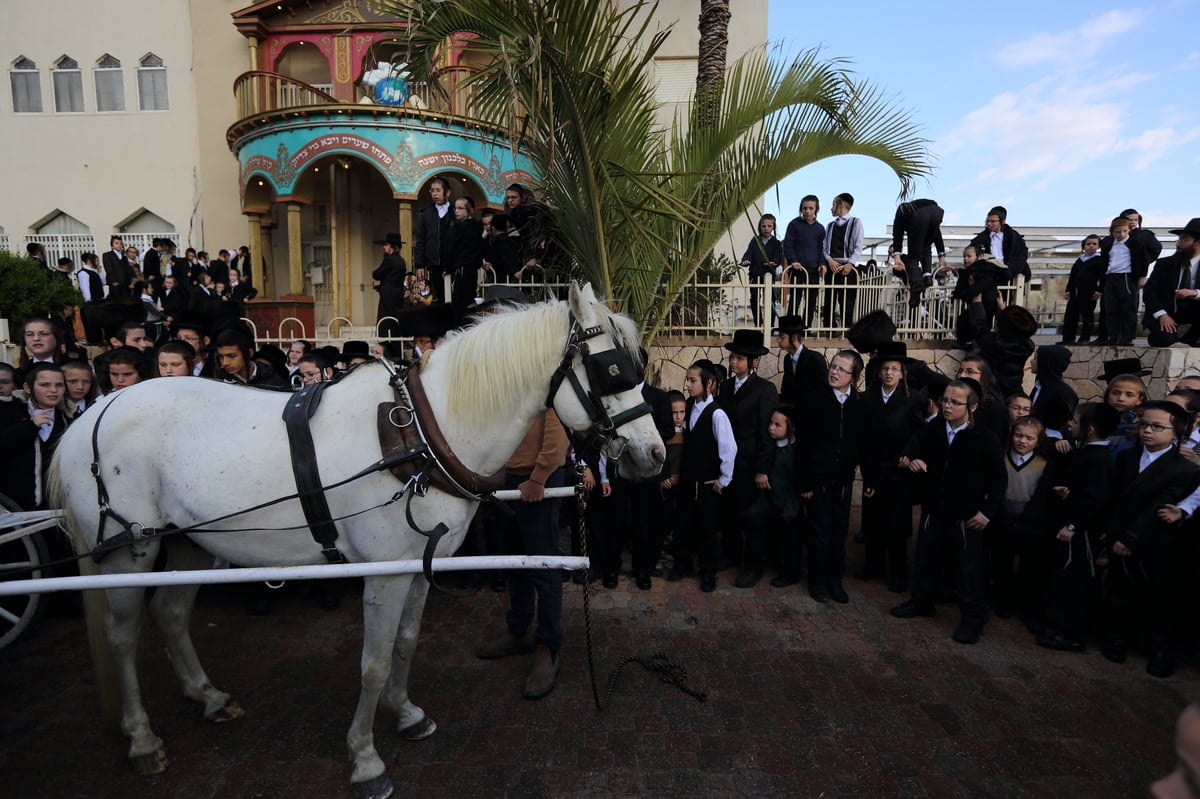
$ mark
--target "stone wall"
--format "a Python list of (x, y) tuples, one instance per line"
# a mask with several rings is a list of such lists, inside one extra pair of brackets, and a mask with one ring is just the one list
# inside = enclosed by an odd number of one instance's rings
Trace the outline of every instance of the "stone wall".
[[(1150, 398), (1161, 398), (1184, 374), (1200, 374), (1200, 348), (1098, 347), (1071, 347), (1072, 359), (1065, 376), (1083, 402), (1103, 399), (1105, 384), (1099, 377), (1104, 372), (1103, 361), (1119, 358), (1138, 357), (1151, 374), (1146, 379)], [(724, 362), (727, 352), (723, 348), (724, 341), (698, 340), (693, 342), (676, 341), (660, 344), (650, 350), (650, 382), (662, 388), (683, 390), (686, 370), (696, 360), (706, 358), (716, 363)], [(966, 353), (949, 342), (931, 341), (908, 342), (908, 356), (923, 360), (940, 373), (952, 376)], [(773, 347), (771, 352), (760, 359), (757, 373), (779, 385), (781, 372), (781, 351)], [(805, 344), (822, 352), (827, 360), (840, 350), (851, 347), (845, 340), (821, 340)], [(1033, 374), (1027, 371), (1025, 381), (1026, 391), (1033, 387)]]

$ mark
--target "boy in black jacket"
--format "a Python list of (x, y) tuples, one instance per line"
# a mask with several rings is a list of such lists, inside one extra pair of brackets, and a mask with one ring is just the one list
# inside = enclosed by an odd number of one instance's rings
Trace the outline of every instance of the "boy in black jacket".
[(1108, 620), (1102, 652), (1109, 661), (1124, 662), (1127, 636), (1136, 631), (1147, 635), (1150, 655), (1146, 671), (1154, 677), (1169, 677), (1174, 671), (1174, 654), (1170, 647), (1173, 612), (1171, 575), (1179, 546), (1178, 508), (1172, 509), (1200, 485), (1200, 469), (1181, 454), (1176, 444), (1187, 437), (1191, 422), (1186, 411), (1172, 401), (1145, 402), (1139, 425), (1140, 446), (1120, 452), (1115, 465), (1111, 496), (1118, 498), (1109, 517), (1107, 537), (1111, 551), (1108, 573)]
[(1114, 408), (1104, 402), (1090, 402), (1078, 406), (1072, 425), (1073, 438), (1082, 444), (1067, 456), (1061, 479), (1054, 484), (1051, 516), (1057, 525), (1051, 597), (1046, 616), (1047, 628), (1035, 638), (1038, 645), (1060, 651), (1083, 652), (1087, 627), (1088, 604), (1091, 584), (1096, 575), (1095, 554), (1099, 549), (1099, 537), (1108, 511), (1113, 462), (1108, 453), (1108, 438), (1120, 423), (1120, 415)]
[[(1101, 296), (1101, 281), (1104, 275), (1105, 261), (1099, 254), (1101, 238), (1094, 234), (1086, 237), (1082, 242), (1082, 254), (1072, 265), (1065, 293), (1067, 304), (1064, 314), (1061, 344), (1065, 345), (1089, 343), (1092, 335), (1096, 302)], [(1076, 336), (1081, 321), (1083, 327), (1077, 340)]]
[(973, 426), (972, 420), (983, 390), (975, 380), (963, 379), (950, 382), (942, 397), (942, 413), (914, 436), (900, 462), (914, 473), (925, 473), (924, 499), (915, 555), (915, 580), (911, 599), (892, 609), (891, 614), (899, 619), (933, 615), (942, 571), (940, 561), (942, 552), (952, 551), (962, 620), (952, 637), (963, 645), (977, 642), (987, 618), (984, 530), (1001, 513), (1007, 479), (996, 437)]
[(809, 527), (809, 594), (815, 601), (825, 603), (831, 599), (844, 605), (849, 599), (842, 584), (845, 568), (845, 546), (849, 523), (852, 488), (856, 469), (861, 460), (866, 422), (862, 402), (856, 387), (864, 366), (861, 357), (854, 350), (843, 350), (833, 357), (829, 367), (828, 386), (812, 391), (801, 397), (796, 418), (801, 421), (797, 430), (795, 470), (797, 493), (806, 502)]

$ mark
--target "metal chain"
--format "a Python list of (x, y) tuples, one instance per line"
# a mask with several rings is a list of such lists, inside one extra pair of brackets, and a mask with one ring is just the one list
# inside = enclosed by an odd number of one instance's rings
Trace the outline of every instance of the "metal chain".
[[(591, 569), (590, 564), (584, 569), (583, 604), (587, 661), (591, 690), (596, 708), (603, 712), (609, 705), (621, 672), (628, 663), (635, 662), (657, 675), (662, 682), (674, 685), (700, 702), (706, 701), (707, 693), (689, 688), (685, 683), (688, 670), (664, 652), (656, 652), (649, 655), (630, 655), (619, 661), (610, 676), (604, 698), (600, 698), (595, 668), (591, 613), (590, 609), (591, 583)], [(580, 536), (580, 555), (588, 558), (588, 539), (586, 518), (587, 500), (587, 490), (584, 485), (584, 475), (587, 465), (581, 459), (576, 462), (576, 484), (577, 520)]]

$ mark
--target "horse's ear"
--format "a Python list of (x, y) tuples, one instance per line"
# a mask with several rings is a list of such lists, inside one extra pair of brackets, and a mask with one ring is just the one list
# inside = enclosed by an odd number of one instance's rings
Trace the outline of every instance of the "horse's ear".
[(581, 284), (573, 282), (570, 286), (568, 304), (570, 309), (576, 318), (587, 318), (591, 312), (590, 307), (597, 302), (595, 295), (590, 283)]

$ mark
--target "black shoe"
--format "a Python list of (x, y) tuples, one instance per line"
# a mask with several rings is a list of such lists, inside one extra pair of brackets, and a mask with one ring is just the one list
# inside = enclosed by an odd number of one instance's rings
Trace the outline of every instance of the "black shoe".
[(1167, 678), (1173, 675), (1175, 668), (1175, 662), (1173, 657), (1167, 653), (1161, 650), (1153, 653), (1149, 659), (1147, 664), (1146, 671), (1149, 675), (1160, 678)]
[(678, 582), (692, 575), (691, 569), (675, 567), (669, 572), (666, 579), (670, 582)]
[(830, 597), (836, 602), (840, 604), (849, 604), (849, 597), (843, 586), (839, 584), (830, 585), (828, 592)]
[(1085, 345), (1089, 345), (1093, 343), (1090, 338), (1081, 338), (1075, 343), (1081, 346)]
[(1106, 638), (1102, 645), (1102, 654), (1108, 660), (1114, 663), (1123, 663), (1126, 659), (1126, 651), (1124, 641), (1116, 638)]
[(1108, 338), (1097, 338), (1092, 342), (1094, 346), (1110, 346), (1113, 344), (1113, 340)]
[(911, 599), (892, 608), (890, 613), (893, 617), (905, 619), (921, 616), (928, 617), (932, 617), (936, 615), (936, 607), (920, 603), (915, 600)]
[(653, 567), (649, 572), (649, 577), (662, 577), (664, 573), (663, 570), (657, 567)]
[(1117, 342), (1117, 346), (1125, 347), (1129, 347), (1133, 346), (1133, 342), (1131, 338), (1130, 340), (1124, 340)]
[(638, 589), (643, 590), (649, 590), (651, 587), (651, 578), (649, 574), (645, 573), (641, 573), (635, 576), (635, 583)]
[(902, 594), (906, 592), (908, 588), (907, 580), (896, 578), (889, 578), (887, 585), (888, 590), (893, 593)]
[(751, 588), (755, 586), (762, 576), (761, 570), (743, 569), (736, 578), (734, 582), (735, 587), (740, 588)]
[(715, 574), (706, 574), (701, 576), (700, 581), (700, 590), (705, 593), (713, 593), (716, 589), (716, 578)]
[(618, 573), (609, 573), (604, 575), (602, 582), (603, 587), (607, 589), (615, 589), (618, 584)]
[(739, 566), (740, 564), (731, 559), (723, 556), (718, 562), (715, 570), (716, 574), (725, 571), (733, 567)]
[(1035, 638), (1037, 645), (1056, 651), (1073, 652), (1084, 652), (1084, 641), (1066, 635), (1062, 633), (1043, 632)]
[(587, 572), (583, 569), (573, 571), (571, 579), (573, 583), (577, 585), (585, 585), (587, 581)]
[(823, 588), (809, 588), (809, 596), (815, 601), (819, 603), (830, 603), (831, 598), (827, 590)]
[(799, 579), (781, 574), (770, 580), (770, 585), (774, 588), (784, 588), (798, 583)]
[(962, 622), (956, 629), (952, 636), (953, 640), (961, 644), (968, 645), (976, 643), (980, 639), (981, 627), (972, 623)]
[(1074, 339), (1063, 339), (1057, 342), (1058, 345), (1067, 346), (1072, 346), (1077, 343)]

